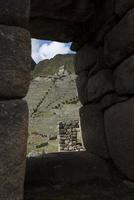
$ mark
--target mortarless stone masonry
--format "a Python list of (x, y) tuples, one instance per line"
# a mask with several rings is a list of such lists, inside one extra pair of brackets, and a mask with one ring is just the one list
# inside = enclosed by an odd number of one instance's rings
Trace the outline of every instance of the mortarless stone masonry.
[[(133, 148), (134, 144), (134, 129), (133, 125), (134, 113), (133, 111), (134, 103), (133, 99), (134, 95), (134, 63), (133, 65), (134, 55), (134, 2), (132, 1), (116, 0), (111, 2), (103, 1), (100, 6), (99, 0), (95, 7), (96, 12), (95, 15), (95, 21), (94, 23), (96, 27), (95, 32), (96, 38), (94, 38), (90, 44), (96, 44), (96, 49), (97, 53), (90, 50), (89, 51), (85, 48), (86, 42), (78, 51), (76, 57), (75, 68), (78, 74), (77, 83), (79, 98), (83, 106), (80, 110), (80, 117), (83, 141), (88, 152), (96, 154), (105, 159), (111, 159), (122, 173), (130, 179), (134, 181), (134, 152)], [(85, 63), (85, 57), (80, 55), (86, 55), (90, 60), (90, 62), (87, 58)], [(109, 13), (108, 13), (106, 9), (110, 9)], [(99, 37), (102, 40), (98, 40)]]
[(7, 0), (5, 1), (0, 1), (0, 24), (15, 26), (24, 27), (24, 28), (28, 28), (29, 24), (30, 5), (30, 1), (28, 0), (23, 0), (23, 4), (21, 0), (15, 0), (9, 1), (11, 0)]
[(0, 25), (0, 42), (1, 46), (0, 51), (0, 74), (1, 72), (0, 81), (0, 97), (5, 98), (11, 99), (14, 98), (20, 98), (24, 97), (27, 93), (30, 82), (31, 76), (30, 78), (31, 61), (30, 57), (31, 53), (30, 48), (31, 47), (30, 42), (30, 34), (27, 30), (23, 29), (23, 28), (10, 26)]
[(123, 61), (131, 54), (133, 54), (134, 50), (134, 36), (133, 38), (134, 32), (134, 9), (130, 9), (126, 14), (109, 32), (105, 37), (104, 40), (104, 60), (106, 67), (112, 68), (110, 67), (116, 67), (119, 63)]
[(77, 121), (64, 122), (60, 122), (58, 126), (59, 130), (59, 151), (65, 152), (72, 151), (83, 151), (84, 149), (81, 142), (79, 141), (78, 143), (78, 135), (80, 135), (80, 132), (79, 121), (75, 120)]
[(27, 103), (21, 99), (27, 94), (27, 93), (30, 82), (31, 58), (30, 59), (31, 53), (31, 39), (30, 32), (24, 28), (28, 28), (30, 5), (30, 0), (24, 0), (23, 2), (19, 0), (14, 0), (12, 1), (9, 0), (5, 1), (0, 1), (0, 149), (1, 153), (0, 158), (0, 200), (23, 200), (24, 184), (25, 171), (26, 159), (27, 139), (28, 133), (28, 110)]
[(23, 189), (25, 170), (25, 165), (26, 151), (28, 132), (28, 109), (27, 104), (25, 101), (21, 100), (9, 100), (4, 101), (0, 101), (0, 150), (1, 154), (0, 159), (0, 199), (3, 200), (21, 200), (23, 196)]
[(87, 151), (98, 155), (104, 158), (109, 158), (109, 154), (105, 136), (104, 119), (103, 113), (100, 109), (98, 105), (86, 105), (80, 109), (80, 117), (82, 133), (82, 136), (85, 147)]
[(133, 155), (134, 149), (134, 98), (130, 98), (130, 99), (124, 102), (119, 103), (113, 106), (106, 110), (104, 115), (105, 123), (106, 135), (110, 154), (114, 162), (119, 168), (130, 180), (134, 180), (134, 172), (133, 168), (134, 164), (134, 159)]
[[(65, 1), (61, 0), (55, 0), (51, 1), (45, 0), (32, 0), (30, 10), (30, 0), (14, 0), (0, 1), (0, 98), (0, 107), (1, 111), (0, 116), (0, 124), (1, 128), (0, 141), (1, 150), (4, 154), (0, 156), (1, 165), (0, 174), (0, 200), (23, 200), (23, 184), (25, 167), (25, 157), (27, 130), (27, 111), (26, 107), (22, 110), (24, 104), (21, 98), (25, 96), (27, 92), (30, 79), (30, 34), (25, 29), (29, 29), (34, 38), (53, 40), (63, 42), (73, 42), (72, 46), (78, 47), (75, 64), (75, 70), (78, 76), (77, 82), (79, 97), (83, 106), (80, 110), (81, 116), (81, 124), (84, 141), (87, 148), (88, 152), (92, 152), (103, 159), (110, 159), (114, 162), (116, 167), (129, 179), (134, 181), (134, 152), (133, 148), (134, 144), (134, 128), (133, 124), (134, 114), (133, 109), (134, 105), (133, 80), (134, 33), (134, 4), (133, 0), (104, 0), (100, 1), (82, 0), (69, 0)], [(12, 110), (15, 101), (20, 107)], [(4, 163), (8, 164), (8, 158), (10, 162), (6, 169)], [(8, 150), (8, 144), (11, 147), (11, 151)], [(6, 142), (4, 136), (8, 136)], [(97, 111), (92, 112), (94, 107)], [(76, 139), (76, 132), (73, 137)], [(28, 24), (29, 20), (30, 13), (30, 24)], [(11, 169), (15, 170), (14, 174)], [(18, 124), (14, 121), (15, 118)], [(92, 161), (94, 156), (91, 156)], [(9, 114), (7, 119), (7, 112)]]

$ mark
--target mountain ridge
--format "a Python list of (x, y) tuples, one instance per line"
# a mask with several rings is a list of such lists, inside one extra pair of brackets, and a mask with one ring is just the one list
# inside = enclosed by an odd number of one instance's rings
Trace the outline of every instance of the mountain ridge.
[(70, 54), (64, 55), (59, 54), (57, 55), (49, 60), (49, 59), (44, 60), (39, 62), (36, 66), (33, 72), (32, 73), (32, 77), (35, 78), (39, 76), (46, 77), (49, 75), (53, 75), (58, 72), (59, 68), (59, 67), (64, 65), (65, 69), (70, 73), (74, 73), (74, 54)]
[[(58, 55), (53, 58), (49, 60), (45, 60), (36, 65), (35, 70), (31, 73), (33, 73), (33, 77), (31, 83), (26, 99), (28, 103), (29, 107), (29, 117), (30, 115), (29, 124), (29, 130), (28, 149), (28, 153), (39, 152), (54, 152), (58, 150), (58, 140), (48, 142), (48, 138), (57, 138), (58, 134), (57, 124), (61, 121), (66, 122), (75, 120), (79, 120), (79, 113), (78, 111), (81, 105), (79, 101), (75, 82), (76, 76), (74, 72), (74, 55)], [(44, 141), (47, 146), (42, 147), (42, 143), (44, 145)]]

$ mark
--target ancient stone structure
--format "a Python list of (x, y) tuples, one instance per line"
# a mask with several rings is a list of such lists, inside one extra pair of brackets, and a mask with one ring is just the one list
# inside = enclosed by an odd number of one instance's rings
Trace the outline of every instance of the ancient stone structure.
[(30, 8), (30, 1), (26, 0), (22, 1), (18, 0), (11, 1), (1, 1), (0, 4), (0, 69), (1, 73), (0, 78), (0, 148), (1, 152), (0, 161), (0, 200), (23, 200), (23, 190), (25, 171), (26, 151), (28, 131), (28, 111), (27, 104), (22, 98), (26, 95), (30, 81), (31, 61), (30, 54), (31, 56), (30, 45), (30, 33), (28, 29), (29, 14)]
[(105, 1), (95, 4), (95, 16), (94, 20), (95, 26), (95, 32), (87, 38), (87, 42), (83, 42), (80, 40), (71, 46), (77, 51), (75, 65), (76, 74), (78, 75), (77, 82), (79, 97), (83, 105), (83, 106), (80, 110), (80, 115), (83, 138), (85, 147), (89, 152), (97, 155), (104, 159), (111, 159), (118, 169), (128, 178), (134, 181), (134, 133), (133, 135), (134, 127), (134, 84), (133, 80), (134, 74), (133, 56), (134, 50), (134, 39), (133, 35), (134, 31), (134, 8), (133, 10), (134, 3), (131, 1), (121, 1), (118, 0), (114, 1)]
[(59, 134), (58, 139), (59, 137), (59, 152), (67, 152), (72, 151), (70, 152), (78, 151), (82, 151), (85, 149), (82, 146), (82, 142), (79, 137), (80, 142), (79, 140), (78, 142), (78, 135), (80, 135), (80, 132), (79, 121), (75, 120), (74, 121), (66, 122), (60, 122), (58, 126)]
[[(102, 160), (111, 160), (124, 176), (133, 181), (134, 181), (134, 125), (133, 121), (134, 117), (134, 85), (133, 81), (134, 73), (133, 65), (134, 57), (134, 1), (132, 0), (73, 0), (55, 0), (51, 1), (45, 0), (31, 0), (31, 12), (30, 9), (30, 0), (11, 0), (2, 0), (0, 4), (0, 67), (1, 71), (0, 80), (1, 85), (0, 90), (0, 133), (0, 146), (1, 150), (0, 163), (0, 200), (23, 200), (23, 182), (24, 178), (27, 132), (27, 104), (21, 99), (26, 95), (30, 79), (30, 36), (29, 31), (31, 32), (31, 36), (37, 38), (55, 40), (65, 42), (73, 42), (71, 48), (77, 52), (75, 62), (75, 71), (78, 76), (77, 83), (79, 98), (83, 106), (80, 110), (81, 124), (84, 143), (87, 150), (83, 157), (83, 153), (78, 156), (76, 160), (85, 163), (94, 163), (95, 166), (102, 161), (105, 166), (107, 164)], [(73, 160), (73, 155), (68, 157)], [(32, 178), (32, 173), (28, 173)], [(36, 173), (42, 177), (44, 175)], [(93, 154), (98, 155), (95, 158)], [(29, 21), (29, 13), (30, 15), (30, 24)], [(76, 167), (75, 163), (71, 164)], [(100, 176), (96, 173), (98, 178)]]

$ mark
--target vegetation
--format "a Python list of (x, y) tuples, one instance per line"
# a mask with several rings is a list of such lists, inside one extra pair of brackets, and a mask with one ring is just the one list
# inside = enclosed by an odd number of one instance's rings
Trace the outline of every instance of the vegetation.
[[(53, 152), (58, 152), (58, 143), (56, 139), (57, 133), (58, 135), (58, 130), (57, 125), (59, 121), (65, 121), (77, 119), (79, 120), (79, 116), (78, 112), (80, 105), (77, 94), (75, 80), (76, 76), (74, 72), (74, 64), (73, 60), (75, 55), (58, 55), (53, 58), (54, 59), (41, 61), (35, 68), (33, 72), (33, 79), (30, 86), (28, 95), (27, 95), (26, 99), (28, 103), (30, 111), (29, 116), (30, 116), (29, 125), (28, 153), (32, 153)], [(50, 139), (50, 135), (52, 136), (53, 140)], [(49, 143), (46, 145), (44, 144)], [(57, 73), (57, 75), (54, 74)]]
[(74, 71), (74, 55), (70, 54), (68, 55), (57, 55), (53, 58), (49, 60), (47, 60), (41, 61), (32, 73), (33, 78), (40, 76), (46, 77), (50, 75), (55, 75), (53, 74), (58, 73), (59, 69), (60, 66), (64, 65), (68, 72), (73, 73)]

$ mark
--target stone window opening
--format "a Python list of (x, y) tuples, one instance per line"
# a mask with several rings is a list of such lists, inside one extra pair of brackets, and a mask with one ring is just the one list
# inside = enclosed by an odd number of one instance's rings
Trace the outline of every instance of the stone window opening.
[[(24, 178), (26, 189), (31, 187), (31, 192), (35, 198), (33, 187), (35, 184), (38, 190), (40, 185), (61, 183), (61, 185), (80, 183), (86, 182), (93, 183), (93, 189), (95, 189), (95, 193), (90, 189), (95, 195), (96, 191), (96, 183), (102, 181), (106, 180), (105, 188), (99, 187), (99, 198), (106, 199), (106, 194), (113, 199), (118, 199), (117, 190), (120, 188), (121, 197), (128, 199), (134, 199), (134, 197), (128, 196), (132, 192), (125, 187), (124, 183), (133, 189), (134, 175), (134, 91), (134, 64), (134, 1), (119, 0), (107, 1), (76, 0), (55, 0), (51, 1), (45, 0), (5, 0), (1, 0), (0, 3), (0, 68), (1, 72), (0, 83), (0, 147), (1, 152), (0, 161), (0, 200), (7, 199), (14, 200), (23, 199), (24, 185)], [(80, 152), (63, 152), (32, 157), (29, 156), (26, 161), (26, 153), (28, 130), (28, 109), (27, 102), (23, 99), (26, 95), (30, 84), (31, 64), (31, 37), (63, 42), (68, 42), (72, 41), (71, 49), (74, 49), (77, 53), (75, 57), (75, 72), (77, 75), (77, 85), (79, 100), (81, 101), (80, 116), (82, 135), (86, 151)], [(38, 112), (46, 99), (43, 95), (30, 110), (30, 115), (39, 125), (44, 112)], [(57, 71), (53, 83), (58, 88), (65, 77), (58, 78), (64, 70), (63, 64), (60, 64), (60, 74)], [(44, 87), (44, 77), (36, 76), (32, 88), (41, 81)], [(52, 85), (45, 95), (51, 94), (49, 99), (55, 99), (57, 93), (52, 93), (53, 87)], [(48, 107), (47, 118), (52, 119), (49, 107), (53, 105), (48, 101)], [(60, 102), (54, 106), (55, 113), (61, 109)], [(48, 144), (43, 142), (40, 147), (40, 143), (35, 146), (38, 150)], [(39, 86), (32, 94), (32, 97), (39, 94)], [(64, 105), (71, 106), (67, 98)], [(63, 125), (64, 121), (62, 117), (62, 121), (58, 119), (58, 123)], [(50, 128), (51, 120), (46, 121)], [(112, 191), (112, 194), (108, 195), (107, 191)], [(53, 79), (51, 73), (48, 79)], [(70, 109), (73, 115), (75, 113), (73, 109)], [(37, 49), (41, 45), (35, 44)], [(62, 84), (65, 91), (66, 84)], [(35, 145), (30, 142), (31, 148)], [(34, 55), (38, 57), (36, 50)], [(33, 136), (37, 136), (35, 130)], [(55, 69), (55, 65), (51, 69)], [(110, 187), (114, 184), (114, 188)]]
[(81, 133), (79, 122), (79, 109), (81, 105), (79, 101), (76, 86), (76, 76), (74, 70), (74, 52), (70, 50), (71, 43), (61, 43), (53, 41), (49, 41), (32, 39), (32, 70), (31, 75), (32, 79), (26, 99), (28, 101), (29, 109), (29, 133), (27, 149), (27, 153), (28, 157), (30, 156), (43, 154), (55, 152), (83, 151), (84, 150), (82, 142)]

